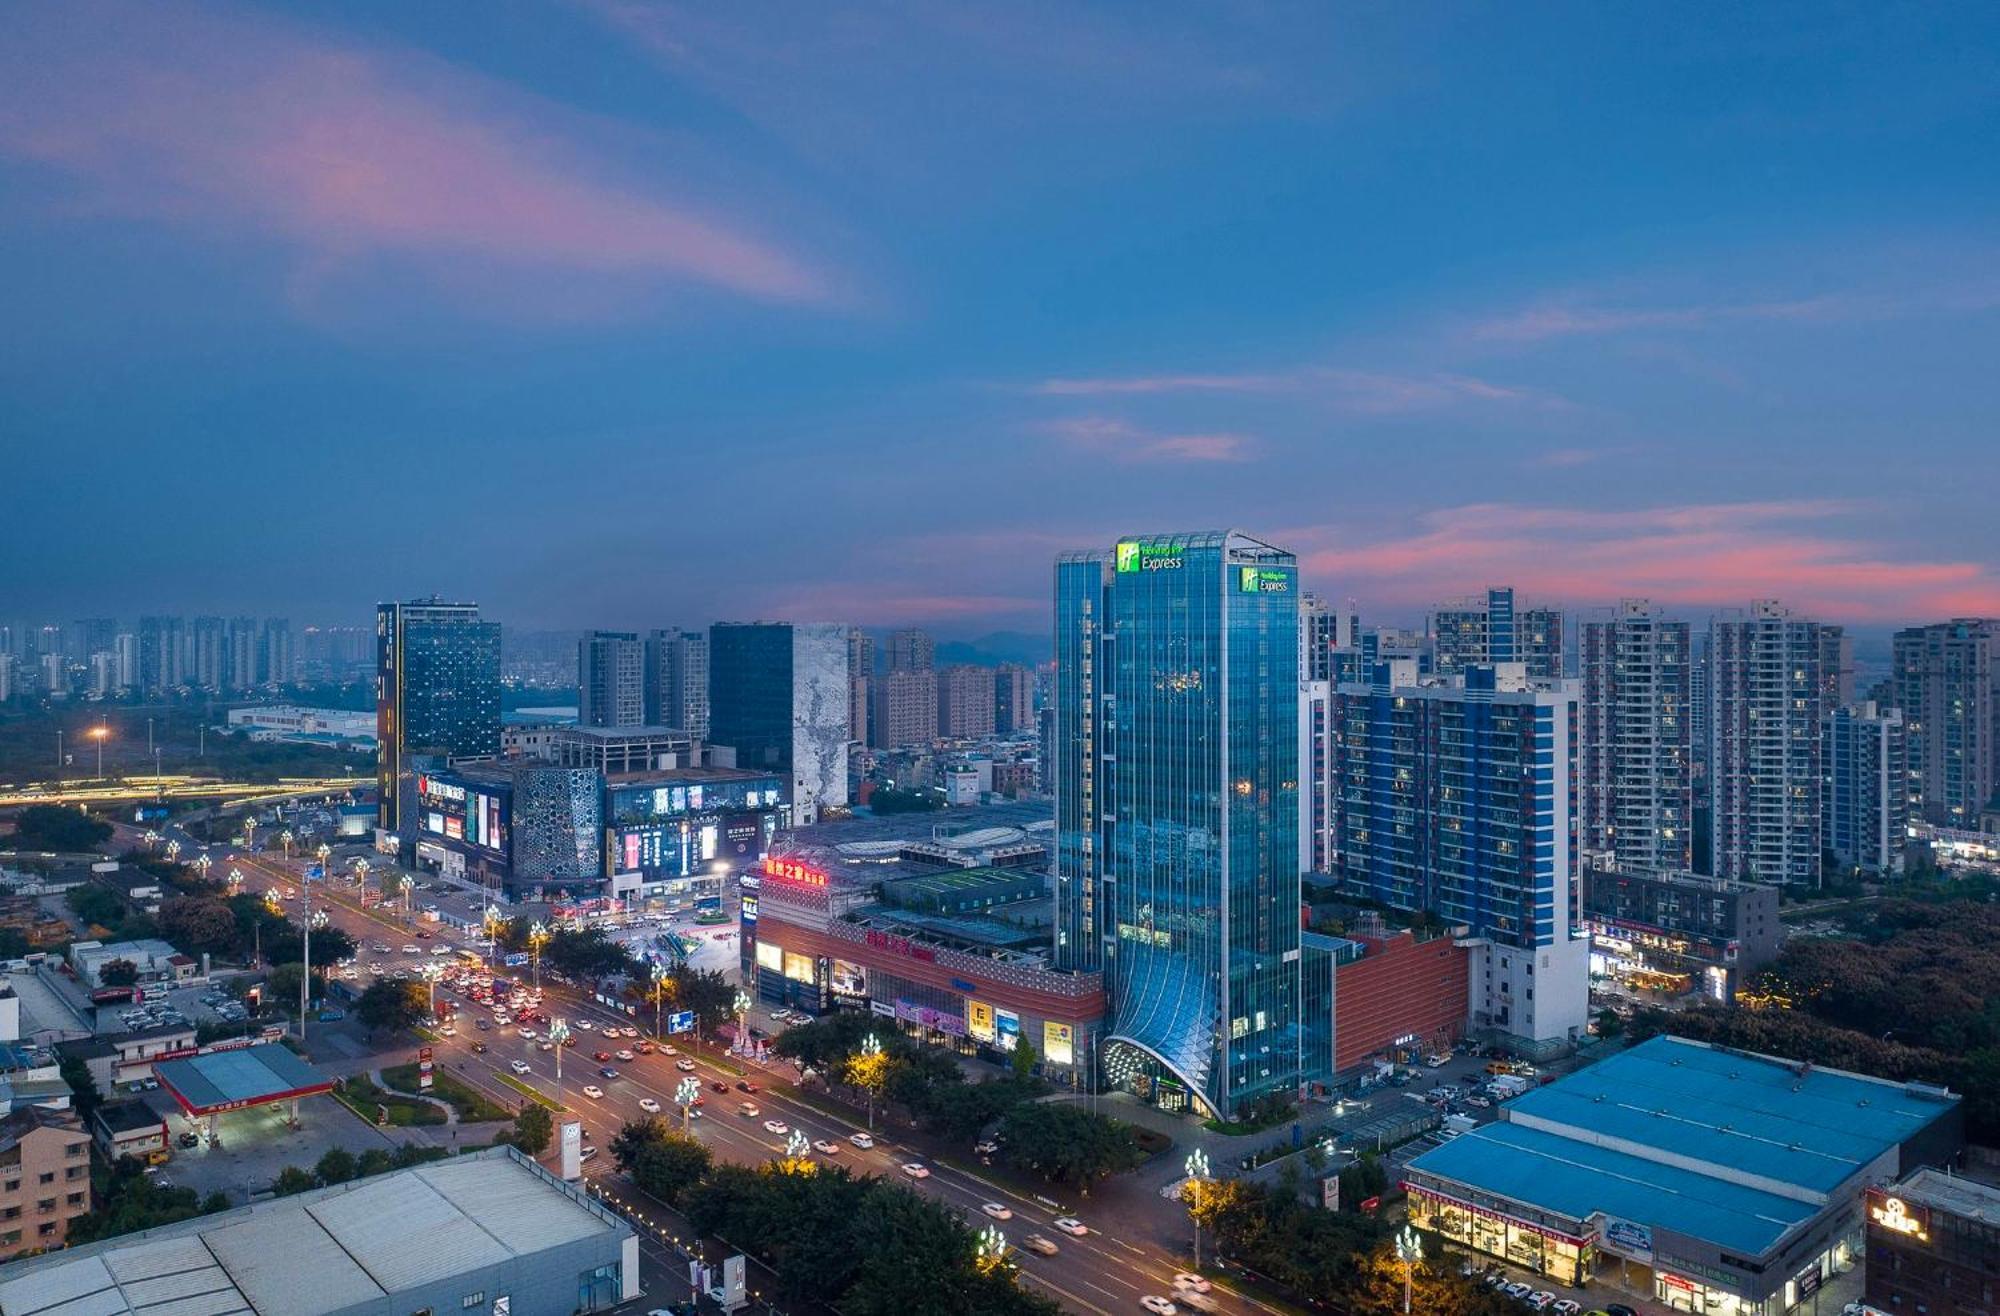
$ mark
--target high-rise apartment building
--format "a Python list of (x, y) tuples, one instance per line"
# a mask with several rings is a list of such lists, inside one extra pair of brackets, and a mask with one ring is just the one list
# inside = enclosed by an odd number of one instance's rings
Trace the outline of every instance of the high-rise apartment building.
[(86, 660), (94, 653), (112, 651), (118, 628), (114, 618), (90, 618), (74, 621), (68, 633), (75, 647), (72, 656)]
[(1430, 628), (1434, 647), (1434, 670), (1440, 674), (1449, 674), (1476, 665), (1522, 662), (1533, 680), (1556, 680), (1564, 675), (1564, 619), (1559, 611), (1545, 608), (1517, 609), (1512, 587), (1490, 588), (1485, 595), (1441, 605), (1432, 613)]
[(995, 729), (996, 685), (994, 669), (983, 666), (963, 664), (946, 667), (936, 674), (938, 734), (948, 738), (972, 738), (992, 735)]
[(145, 616), (140, 619), (139, 644), (139, 684), (147, 694), (155, 694), (185, 685), (187, 681), (184, 664), (185, 634), (183, 618), (175, 616)]
[(1620, 868), (1645, 872), (1685, 872), (1691, 868), (1693, 803), (1690, 752), (1690, 628), (1686, 622), (1665, 619), (1647, 600), (1625, 600), (1611, 619), (1587, 621), (1581, 626), (1582, 730), (1580, 741), (1581, 835), (1586, 850), (1611, 852)]
[(379, 825), (411, 846), (415, 835), (400, 816), (405, 780), (412, 772), (408, 759), (415, 754), (492, 757), (500, 753), (500, 624), (481, 620), (476, 603), (449, 603), (436, 599), (378, 604), (376, 681), (378, 753)]
[(263, 660), (261, 626), (257, 619), (252, 617), (238, 617), (229, 621), (226, 638), (227, 654), (225, 687), (232, 692), (243, 692), (254, 688), (262, 683)]
[(1896, 702), (1904, 714), (1909, 758), (1909, 803), (1912, 817), (1944, 827), (1977, 829), (1980, 812), (1993, 801), (2000, 786), (2000, 619), (1957, 619), (1948, 622), (1900, 630), (1893, 637), (1893, 677)]
[(138, 636), (126, 631), (115, 636), (113, 648), (114, 659), (115, 687), (120, 691), (132, 691), (139, 683), (139, 655)]
[(1707, 775), (1711, 815), (1709, 875), (1723, 878), (1816, 887), (1820, 881), (1824, 838), (1822, 824), (1822, 732), (1834, 688), (1824, 665), (1827, 655), (1839, 653), (1839, 628), (1795, 617), (1773, 600), (1760, 600), (1745, 613), (1720, 615), (1711, 621), (1706, 652), (1710, 703)]
[(739, 768), (776, 771), (784, 778), (795, 824), (815, 821), (822, 808), (847, 804), (847, 751), (850, 737), (847, 626), (828, 623), (717, 623), (710, 628), (710, 730), (713, 743), (734, 748)]
[(939, 737), (938, 675), (933, 669), (890, 668), (874, 684), (872, 695), (874, 722), (870, 744), (878, 748), (893, 749), (930, 743)]
[(578, 643), (579, 724), (588, 727), (638, 727), (646, 724), (645, 676), (645, 650), (636, 632), (589, 631)]
[(873, 639), (858, 627), (850, 627), (848, 634), (849, 717), (850, 739), (865, 743), (871, 738), (871, 693), (874, 676), (875, 652)]
[(1336, 650), (1351, 650), (1359, 645), (1358, 618), (1353, 600), (1338, 606), (1309, 592), (1303, 595), (1300, 605), (1301, 672), (1303, 681), (1328, 682), (1332, 677), (1332, 653)]
[(209, 691), (226, 690), (229, 666), (228, 625), (224, 618), (214, 616), (198, 616), (192, 621), (189, 680), (197, 688)]
[(293, 683), (297, 678), (291, 625), (288, 618), (266, 618), (261, 623), (259, 637), (259, 683), (272, 686), (281, 686)]
[(1300, 807), (1299, 830), (1301, 870), (1325, 875), (1334, 871), (1337, 850), (1334, 833), (1337, 794), (1332, 757), (1332, 687), (1324, 680), (1302, 680), (1300, 684), (1299, 723)]
[(1017, 664), (1002, 664), (994, 670), (995, 686), (995, 714), (994, 731), (1003, 735), (1022, 733), (1036, 729), (1035, 704), (1035, 674), (1033, 669)]
[(1103, 968), (1111, 1019), (1102, 1059), (1107, 1082), (1131, 1087), (1160, 1104), (1230, 1115), (1262, 1095), (1294, 1092), (1301, 1078), (1299, 1011), (1298, 584), (1295, 556), (1237, 531), (1123, 539), (1112, 551), (1064, 555), (1055, 566), (1057, 684), (1051, 750), (1057, 808), (1057, 957), (1064, 967)]
[(706, 741), (709, 731), (709, 640), (704, 632), (663, 629), (650, 632), (645, 640), (645, 722), (687, 732), (697, 741)]
[(1840, 865), (1879, 876), (1902, 874), (1909, 813), (1907, 740), (1902, 712), (1865, 701), (1832, 710), (1825, 718), (1823, 756), (1825, 774), (1823, 822), (1826, 848)]
[(1567, 683), (1531, 680), (1522, 663), (1471, 666), (1454, 675), (1420, 680), (1413, 661), (1378, 663), (1370, 681), (1343, 683), (1333, 693), (1330, 717), (1338, 868), (1345, 881), (1395, 909), (1429, 912), (1470, 930), (1472, 1022), (1542, 1044), (1582, 1037), (1588, 1018), (1589, 944), (1582, 927), (1576, 821), (1578, 758), (1576, 693)]
[(902, 629), (892, 634), (886, 647), (886, 664), (889, 671), (930, 671), (935, 669), (935, 640), (920, 629)]

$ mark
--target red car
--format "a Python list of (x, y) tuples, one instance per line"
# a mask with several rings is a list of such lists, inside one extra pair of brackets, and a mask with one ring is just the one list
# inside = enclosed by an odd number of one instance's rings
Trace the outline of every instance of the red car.
[(729, 1089), (727, 1084), (721, 1081), (711, 1081), (710, 1086), (711, 1090), (721, 1093), (726, 1093)]
[(592, 1059), (601, 1064), (608, 1062), (613, 1058), (608, 1051), (599, 1051), (593, 1052)]

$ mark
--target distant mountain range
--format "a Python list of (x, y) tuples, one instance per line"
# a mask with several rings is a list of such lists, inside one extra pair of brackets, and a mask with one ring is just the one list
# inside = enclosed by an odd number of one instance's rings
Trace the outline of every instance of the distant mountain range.
[(1005, 631), (992, 633), (969, 640), (940, 640), (935, 648), (938, 665), (967, 664), (994, 666), (1003, 663), (1015, 663), (1032, 666), (1050, 661), (1052, 657), (1052, 638), (1046, 633)]

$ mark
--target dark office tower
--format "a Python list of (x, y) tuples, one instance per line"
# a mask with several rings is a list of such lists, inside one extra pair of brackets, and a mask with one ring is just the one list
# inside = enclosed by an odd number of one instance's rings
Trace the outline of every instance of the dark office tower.
[(223, 618), (211, 616), (199, 616), (193, 619), (190, 645), (188, 682), (199, 689), (217, 691), (224, 689), (228, 660), (227, 624)]
[(73, 647), (81, 652), (72, 653), (72, 657), (85, 661), (97, 653), (114, 651), (118, 629), (116, 620), (111, 618), (92, 618), (75, 621), (69, 629)]
[(1015, 734), (1035, 729), (1034, 691), (1035, 675), (1033, 669), (1017, 664), (1003, 664), (995, 669), (995, 732), (1002, 735)]
[(1823, 723), (1832, 709), (1823, 661), (1828, 652), (1839, 653), (1838, 628), (1792, 616), (1775, 601), (1762, 600), (1746, 613), (1720, 615), (1710, 622), (1707, 657), (1710, 698), (1708, 772), (1711, 813), (1709, 876), (1817, 888), (1825, 842), (1822, 811)]
[(850, 740), (865, 743), (869, 739), (872, 684), (874, 679), (874, 640), (859, 628), (850, 628), (847, 634), (849, 690), (849, 718)]
[(229, 623), (227, 639), (228, 653), (226, 688), (238, 692), (252, 689), (263, 683), (261, 629), (257, 619), (250, 617), (237, 617)]
[(650, 631), (645, 639), (645, 719), (648, 724), (684, 731), (699, 742), (708, 740), (710, 726), (709, 693), (710, 670), (708, 637), (704, 633), (669, 629)]
[(1053, 751), (1058, 827), (1058, 956), (1064, 965), (1103, 967), (1111, 1017), (1102, 1060), (1107, 1081), (1143, 1092), (1160, 1104), (1230, 1115), (1266, 1093), (1294, 1093), (1300, 1078), (1299, 988), (1298, 600), (1295, 556), (1239, 532), (1127, 538), (1113, 552), (1066, 555), (1055, 568), (1057, 692)]
[(930, 671), (935, 669), (935, 643), (932, 637), (919, 629), (904, 629), (893, 633), (887, 645), (887, 667), (889, 671)]
[(636, 633), (593, 631), (582, 637), (578, 647), (579, 723), (589, 727), (634, 727), (646, 724), (645, 699), (644, 648)]
[(266, 685), (281, 686), (290, 684), (296, 679), (292, 631), (288, 618), (267, 618), (262, 623), (259, 638), (260, 681)]
[(447, 603), (437, 598), (377, 605), (377, 675), (379, 826), (393, 834), (406, 834), (400, 801), (412, 755), (493, 756), (500, 752), (500, 624), (480, 620), (477, 603)]
[(1665, 620), (1646, 600), (1625, 600), (1614, 619), (1588, 622), (1581, 627), (1581, 662), (1583, 683), (1581, 761), (1583, 849), (1612, 852), (1620, 866), (1652, 874), (1689, 871), (1692, 855), (1692, 790), (1690, 754), (1690, 628), (1686, 622)]
[(996, 681), (993, 669), (975, 665), (956, 665), (942, 669), (936, 676), (938, 730), (941, 736), (961, 739), (988, 736), (994, 733), (996, 694)]
[(849, 700), (847, 626), (827, 623), (717, 623), (710, 628), (710, 741), (735, 749), (737, 767), (779, 772), (783, 776), (795, 824), (814, 821), (822, 807), (846, 805)]
[(1993, 800), (2000, 783), (2000, 635), (2000, 619), (1956, 619), (1949, 622), (1905, 629), (1893, 636), (1893, 665), (1896, 702), (1904, 714), (1908, 744), (1910, 816), (1940, 826), (1976, 831), (1981, 811)]
[(141, 618), (139, 636), (139, 685), (149, 695), (186, 685), (183, 657), (184, 649), (184, 623), (182, 618), (170, 616), (148, 616)]

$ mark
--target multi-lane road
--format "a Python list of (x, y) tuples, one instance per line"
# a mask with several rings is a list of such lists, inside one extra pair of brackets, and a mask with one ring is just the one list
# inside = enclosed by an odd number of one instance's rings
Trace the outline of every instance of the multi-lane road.
[[(996, 1223), (1014, 1247), (1024, 1281), (1049, 1293), (1071, 1311), (1110, 1314), (1142, 1311), (1141, 1297), (1173, 1295), (1173, 1276), (1183, 1265), (1166, 1248), (1151, 1240), (1129, 1241), (1093, 1226), (1089, 1209), (1068, 1201), (1060, 1207), (929, 1158), (888, 1132), (879, 1132), (873, 1149), (856, 1148), (847, 1139), (863, 1122), (832, 1116), (802, 1099), (783, 1074), (751, 1065), (754, 1095), (737, 1090), (738, 1074), (717, 1065), (706, 1048), (680, 1047), (681, 1056), (641, 1055), (631, 1062), (610, 1061), (618, 1077), (604, 1078), (592, 1053), (631, 1047), (631, 1040), (603, 1041), (603, 1027), (641, 1024), (577, 992), (546, 983), (543, 1012), (568, 1020), (577, 1044), (564, 1057), (559, 1086), (554, 1052), (540, 1050), (542, 1027), (534, 1038), (520, 1037), (516, 1025), (480, 1031), (474, 1021), (492, 1016), (487, 1008), (458, 997), (458, 1035), (436, 1040), (436, 1063), (502, 1103), (516, 1104), (521, 1096), (509, 1082), (523, 1083), (578, 1115), (598, 1153), (586, 1167), (612, 1197), (629, 1199), (631, 1191), (607, 1164), (609, 1140), (623, 1123), (645, 1117), (640, 1100), (656, 1101), (664, 1119), (681, 1122), (673, 1093), (684, 1075), (675, 1061), (691, 1060), (706, 1103), (691, 1129), (722, 1160), (753, 1165), (783, 1155), (791, 1129), (838, 1147), (837, 1154), (814, 1159), (893, 1179), (956, 1209), (976, 1228)], [(401, 946), (421, 944), (426, 959), (437, 939), (417, 941), (398, 913), (362, 907), (349, 892), (314, 883), (314, 904), (360, 944), (359, 962), (381, 961), (386, 973), (409, 961)], [(248, 887), (279, 885), (298, 890), (300, 861), (238, 851), (231, 864), (245, 869)], [(1213, 1297), (1222, 1311), (1278, 1310), (1259, 1301), (1217, 1289)], [(685, 1286), (685, 1265), (658, 1240), (648, 1239), (649, 1253)], [(1080, 1237), (1060, 1231), (1053, 1221), (1074, 1213), (1091, 1231)], [(1059, 1251), (1045, 1256), (1019, 1246), (1032, 1234), (1052, 1241)], [(981, 1209), (990, 1202), (1004, 1206), (1012, 1218), (996, 1221)], [(922, 1164), (929, 1174), (920, 1180), (903, 1172), (904, 1164)], [(754, 1118), (738, 1113), (746, 1100), (759, 1108)], [(601, 1099), (584, 1095), (586, 1084), (603, 1089)], [(766, 1120), (784, 1124), (785, 1133), (766, 1128)], [(525, 1075), (512, 1071), (514, 1061), (528, 1066)]]

